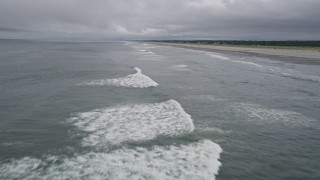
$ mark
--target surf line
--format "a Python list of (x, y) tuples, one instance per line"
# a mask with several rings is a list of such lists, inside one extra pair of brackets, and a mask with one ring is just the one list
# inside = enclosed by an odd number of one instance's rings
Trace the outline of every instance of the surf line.
[(142, 70), (137, 67), (135, 67), (136, 72), (135, 74), (131, 74), (121, 78), (109, 79), (102, 79), (89, 81), (81, 83), (78, 85), (97, 86), (103, 86), (107, 85), (114, 86), (128, 87), (133, 88), (142, 88), (155, 87), (159, 86), (159, 84), (147, 76), (142, 73)]
[(193, 132), (194, 128), (193, 120), (189, 114), (187, 114), (178, 102), (174, 100), (169, 100), (161, 103), (143, 104), (134, 104), (119, 106), (103, 109), (99, 109), (88, 112), (79, 113), (69, 119), (79, 130), (88, 133), (88, 137), (83, 138), (83, 146), (104, 146), (120, 144), (124, 142), (141, 141), (145, 141), (154, 139), (157, 137), (162, 135), (167, 136), (178, 136), (185, 133)]

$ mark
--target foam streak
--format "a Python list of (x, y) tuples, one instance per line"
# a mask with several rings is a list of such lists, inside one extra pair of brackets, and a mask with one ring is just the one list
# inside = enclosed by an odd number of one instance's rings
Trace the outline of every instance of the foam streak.
[(183, 133), (191, 132), (195, 129), (190, 115), (185, 112), (179, 103), (173, 100), (160, 103), (146, 104), (138, 104), (114, 107), (105, 109), (96, 110), (91, 112), (80, 113), (76, 116), (69, 119), (72, 123), (82, 131), (88, 132), (89, 136), (85, 138), (83, 144), (86, 146), (98, 146), (96, 145), (104, 146), (110, 144), (117, 144), (128, 141), (144, 141), (153, 139), (160, 135), (171, 136), (179, 135)]
[(108, 153), (89, 153), (70, 158), (64, 158), (52, 156), (43, 160), (26, 157), (19, 160), (15, 160), (6, 164), (0, 165), (0, 178), (3, 179), (114, 179), (118, 180), (135, 179), (188, 179), (215, 179), (221, 164), (218, 160), (222, 151), (219, 145), (207, 140), (203, 140), (198, 142), (186, 145), (162, 147), (156, 146), (149, 150), (145, 148), (128, 149), (124, 148)]
[(109, 85), (114, 86), (120, 86), (127, 87), (140, 88), (157, 87), (159, 84), (154, 81), (149, 77), (143, 74), (142, 73), (141, 69), (135, 67), (135, 70), (138, 71), (134, 74), (132, 74), (122, 78), (111, 79), (107, 79), (95, 80), (87, 82), (81, 83), (80, 85), (99, 86)]

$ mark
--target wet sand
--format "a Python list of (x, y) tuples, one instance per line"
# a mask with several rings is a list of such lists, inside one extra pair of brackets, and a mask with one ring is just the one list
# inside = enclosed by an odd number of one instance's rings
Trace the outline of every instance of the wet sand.
[(319, 50), (287, 49), (282, 49), (260, 48), (237, 47), (230, 46), (226, 46), (204, 45), (192, 44), (170, 43), (157, 43), (156, 44), (176, 47), (192, 49), (213, 52), (224, 53), (237, 55), (250, 56), (254, 56), (266, 58), (273, 60), (285, 61), (285, 62), (301, 64), (311, 64), (320, 65), (320, 52)]

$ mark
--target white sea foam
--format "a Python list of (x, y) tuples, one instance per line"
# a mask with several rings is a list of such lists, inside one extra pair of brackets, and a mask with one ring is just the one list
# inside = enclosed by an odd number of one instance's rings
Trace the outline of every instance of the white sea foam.
[(126, 43), (126, 45), (128, 45), (136, 51), (132, 52), (140, 56), (139, 57), (138, 60), (155, 61), (160, 61), (164, 60), (164, 58), (163, 56), (156, 53), (150, 50), (160, 47), (155, 45), (146, 43)]
[(215, 127), (210, 127), (206, 126), (206, 127), (203, 125), (199, 125), (195, 131), (202, 132), (202, 133), (205, 132), (211, 132), (219, 134), (228, 134), (232, 133), (232, 130), (225, 130)]
[(220, 146), (208, 140), (204, 140), (186, 145), (161, 147), (156, 146), (151, 149), (142, 148), (128, 149), (127, 148), (119, 149), (109, 153), (93, 153), (81, 154), (71, 158), (50, 156), (43, 160), (27, 157), (18, 160), (14, 160), (8, 163), (0, 165), (0, 179), (89, 179), (113, 179), (117, 180), (138, 179), (157, 179), (161, 180), (166, 179), (215, 179), (215, 175), (217, 175), (221, 164), (218, 160), (222, 151)]
[(305, 80), (316, 82), (320, 82), (320, 76), (315, 75), (311, 75), (305, 74), (301, 72), (291, 69), (281, 68), (272, 66), (262, 65), (247, 61), (244, 61), (230, 60), (230, 62), (233, 62), (245, 64), (256, 66), (262, 72), (268, 73), (290, 78), (294, 79)]
[(176, 71), (189, 71), (192, 69), (187, 65), (183, 64), (180, 64), (176, 65), (172, 65), (170, 68)]
[(216, 59), (217, 59), (234, 63), (239, 63), (254, 66), (258, 68), (263, 72), (269, 73), (282, 76), (285, 77), (293, 78), (294, 79), (307, 80), (316, 82), (320, 82), (320, 76), (315, 75), (311, 75), (305, 74), (301, 72), (295, 70), (282, 68), (271, 66), (263, 65), (248, 61), (243, 61), (231, 59), (227, 57), (226, 57), (211, 53), (205, 53), (208, 55)]
[(184, 97), (184, 99), (198, 100), (205, 101), (226, 101), (226, 99), (217, 97), (212, 95), (192, 95)]
[(311, 75), (305, 74), (301, 72), (295, 70), (289, 69), (277, 68), (279, 67), (266, 66), (267, 72), (278, 75), (285, 77), (294, 78), (292, 79), (306, 80), (316, 82), (320, 82), (320, 76), (315, 75)]
[(304, 80), (316, 82), (320, 82), (320, 76), (314, 75), (310, 75), (291, 69), (281, 68), (272, 66), (262, 65), (251, 62), (245, 61), (237, 61), (233, 60), (231, 61), (235, 62), (252, 65), (257, 67), (263, 72), (264, 72), (277, 75), (294, 79)]
[(163, 60), (163, 56), (155, 53), (151, 51), (144, 49), (138, 49), (136, 53), (140, 56), (139, 59), (140, 60), (146, 60), (161, 61)]
[(205, 53), (208, 55), (213, 58), (218, 59), (225, 60), (229, 60), (230, 58), (216, 54), (210, 53)]
[(230, 60), (230, 62), (232, 62), (244, 64), (252, 65), (258, 67), (263, 67), (263, 65), (262, 65), (248, 61), (244, 61), (234, 60)]
[(150, 49), (153, 49), (159, 47), (151, 44), (145, 43), (132, 43), (130, 44), (126, 44), (128, 45), (132, 48), (138, 51), (139, 52), (152, 52), (148, 50)]
[(19, 141), (15, 142), (8, 142), (0, 143), (4, 146), (22, 146), (20, 147), (28, 146), (32, 146), (33, 144), (34, 143)]
[(190, 115), (185, 112), (179, 103), (173, 100), (160, 103), (144, 104), (137, 104), (113, 107), (104, 109), (95, 110), (90, 112), (80, 113), (70, 119), (71, 122), (82, 131), (88, 132), (89, 134), (83, 141), (83, 145), (88, 146), (104, 146), (110, 144), (118, 144), (127, 141), (144, 141), (153, 139), (160, 135), (167, 136), (173, 136), (194, 131), (194, 126)]
[(156, 54), (154, 52), (147, 50), (143, 49), (139, 49), (141, 50), (138, 50), (138, 52), (146, 53), (149, 54)]
[(155, 44), (143, 43), (134, 43), (130, 44), (131, 47), (137, 50), (140, 50), (143, 49), (141, 50), (146, 49), (152, 49), (160, 47), (161, 46), (153, 45)]
[(135, 67), (135, 70), (138, 71), (134, 74), (132, 74), (122, 78), (110, 79), (106, 79), (94, 80), (86, 82), (80, 83), (80, 85), (99, 86), (107, 85), (118, 86), (128, 87), (139, 88), (155, 87), (159, 85), (149, 77), (143, 74), (142, 73), (141, 69)]
[(243, 116), (248, 117), (246, 120), (261, 123), (281, 123), (286, 125), (295, 126), (302, 126), (309, 127), (313, 124), (313, 120), (306, 117), (302, 114), (297, 112), (289, 111), (278, 109), (273, 109), (265, 108), (259, 105), (242, 103), (238, 103), (240, 104), (233, 105), (233, 107), (234, 111)]
[(263, 67), (262, 65), (248, 61), (243, 61), (230, 59), (230, 58), (215, 54), (211, 53), (205, 53), (208, 55), (216, 59), (217, 59), (230, 62), (234, 63), (238, 63), (243, 64), (252, 65), (258, 67)]
[(137, 49), (137, 52), (136, 53), (144, 56), (141, 57), (152, 58), (150, 57), (160, 58), (161, 56), (156, 54), (156, 53), (153, 52), (145, 49)]

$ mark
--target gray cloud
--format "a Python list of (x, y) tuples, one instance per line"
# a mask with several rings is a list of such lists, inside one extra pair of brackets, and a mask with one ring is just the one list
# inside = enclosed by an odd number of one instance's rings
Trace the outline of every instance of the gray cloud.
[(54, 39), (104, 40), (127, 39), (203, 39), (207, 38), (214, 39), (304, 39), (316, 40), (320, 39), (320, 1), (316, 0), (205, 0), (53, 0), (0, 0), (0, 38)]

